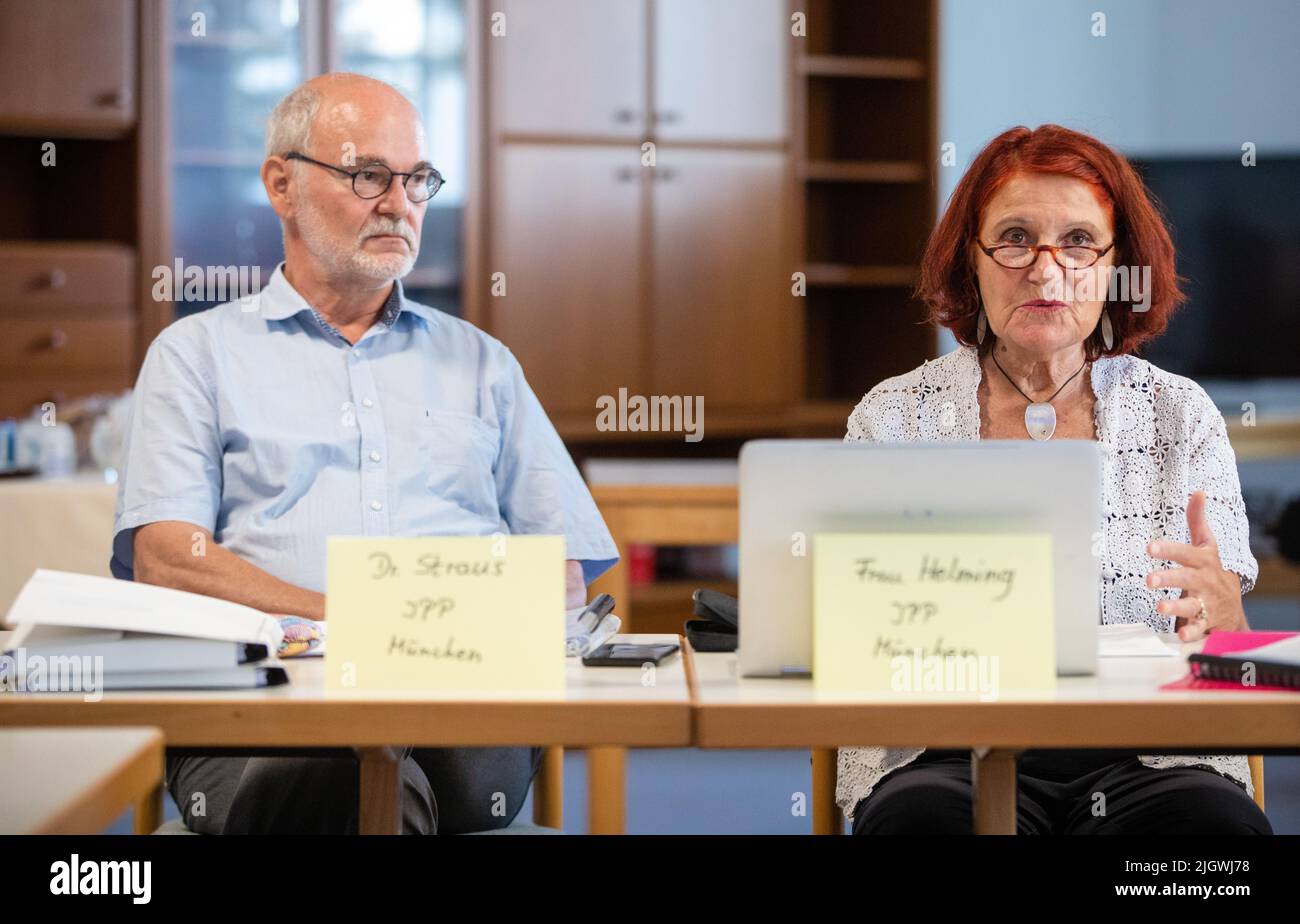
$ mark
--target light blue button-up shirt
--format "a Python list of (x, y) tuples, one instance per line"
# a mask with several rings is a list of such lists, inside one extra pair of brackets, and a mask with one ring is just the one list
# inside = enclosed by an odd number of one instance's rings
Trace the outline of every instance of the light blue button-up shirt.
[(554, 534), (566, 537), (567, 558), (580, 560), (588, 583), (618, 560), (616, 548), (581, 477), (510, 351), (500, 342), (460, 319), (405, 299), (397, 282), (376, 323), (352, 346), (285, 279), (281, 266), (259, 294), (179, 320), (164, 330), (148, 349), (137, 383), (120, 475), (111, 565), (115, 577), (133, 578), (133, 530), (154, 521), (180, 520), (208, 529), (222, 546), (282, 580), (324, 593), (328, 535), (411, 536), (431, 535)]

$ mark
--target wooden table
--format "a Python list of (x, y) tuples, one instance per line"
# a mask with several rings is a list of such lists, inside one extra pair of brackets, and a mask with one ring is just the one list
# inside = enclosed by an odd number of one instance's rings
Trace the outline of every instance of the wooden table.
[[(879, 700), (844, 701), (817, 695), (811, 680), (739, 678), (735, 654), (694, 653), (696, 695), (695, 744), (707, 748), (809, 748), (814, 750), (814, 831), (828, 834), (837, 830), (833, 798), (836, 747), (859, 745), (972, 749), (976, 833), (1015, 833), (1016, 753), (1031, 748), (1136, 748), (1142, 753), (1300, 753), (1300, 695), (1277, 692), (1160, 692), (1158, 686), (1187, 674), (1185, 658), (1103, 658), (1096, 677), (1059, 678), (1055, 693), (1034, 698), (1005, 698), (994, 703)], [(1161, 639), (1185, 656), (1203, 643), (1181, 644), (1173, 635)]]
[(113, 728), (4, 729), (0, 736), (0, 834), (99, 834), (128, 808), (135, 807), (134, 830), (138, 833), (151, 833), (161, 821), (164, 754), (162, 733), (156, 728), (127, 727)]
[[(324, 661), (318, 658), (284, 661), (291, 683), (261, 690), (105, 692), (99, 702), (84, 702), (80, 694), (7, 694), (0, 697), (0, 726), (114, 726), (150, 724), (162, 730), (168, 748), (351, 748), (361, 760), (361, 833), (397, 833), (400, 829), (400, 765), (392, 748), (410, 745), (418, 747), (543, 745), (587, 748), (589, 752), (590, 830), (594, 833), (622, 833), (624, 816), (623, 747), (685, 747), (691, 744), (691, 700), (683, 657), (675, 654), (656, 669), (653, 685), (645, 685), (640, 668), (587, 668), (577, 659), (567, 659), (567, 689), (561, 697), (523, 699), (506, 694), (457, 699), (450, 695), (395, 695), (327, 694), (324, 688)], [(618, 636), (621, 642), (664, 642), (673, 636)]]
[(635, 626), (635, 615), (632, 611), (628, 570), (629, 546), (640, 543), (672, 546), (695, 545), (722, 545), (736, 543), (738, 534), (738, 492), (735, 485), (610, 485), (592, 484), (591, 492), (619, 551), (619, 561), (592, 584), (592, 593), (608, 593), (615, 597), (617, 612), (629, 628)]

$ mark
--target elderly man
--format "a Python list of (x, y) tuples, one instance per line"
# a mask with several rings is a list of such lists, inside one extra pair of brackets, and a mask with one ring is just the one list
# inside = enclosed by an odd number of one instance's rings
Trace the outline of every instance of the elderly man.
[[(406, 98), (385, 83), (348, 73), (313, 78), (278, 103), (269, 121), (262, 182), (283, 226), (285, 260), (257, 296), (179, 320), (153, 341), (141, 370), (123, 464), (114, 531), (113, 574), (228, 599), (272, 613), (323, 619), (327, 536), (489, 535), (497, 532), (564, 534), (567, 546), (567, 603), (581, 606), (588, 583), (617, 559), (616, 549), (575, 467), (508, 349), (470, 324), (406, 299), (399, 279), (415, 265), (424, 213), (442, 178), (428, 161), (420, 115)], [(191, 757), (169, 760), (168, 785), (190, 828), (202, 832), (347, 832), (357, 826), (358, 766), (353, 758)], [(403, 829), (412, 833), (454, 833), (504, 826), (517, 814), (539, 759), (537, 748), (416, 749), (403, 759)]]

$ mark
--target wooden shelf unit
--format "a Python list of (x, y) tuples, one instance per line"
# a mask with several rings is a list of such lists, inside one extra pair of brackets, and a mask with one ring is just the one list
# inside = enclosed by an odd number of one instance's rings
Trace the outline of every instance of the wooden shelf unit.
[(807, 286), (803, 309), (803, 400), (795, 414), (804, 420), (803, 433), (842, 436), (845, 416), (863, 394), (882, 379), (905, 372), (934, 356), (938, 342), (913, 294), (919, 260), (936, 215), (937, 2), (865, 6), (848, 0), (801, 0), (790, 4), (791, 13), (806, 12), (807, 37), (796, 46), (791, 69), (798, 256)]

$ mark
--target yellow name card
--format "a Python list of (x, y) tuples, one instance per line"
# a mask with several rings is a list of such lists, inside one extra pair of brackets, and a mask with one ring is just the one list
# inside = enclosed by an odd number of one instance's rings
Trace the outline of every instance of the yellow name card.
[(491, 537), (440, 537), (394, 538), (334, 537), (328, 539), (326, 613), (328, 632), (325, 661), (327, 691), (402, 691), (435, 693), (472, 690), (553, 693), (564, 691), (565, 545), (561, 536), (499, 536)]
[(1049, 691), (1056, 685), (1051, 540), (1048, 534), (872, 533), (815, 535), (813, 549), (813, 678), (817, 691), (923, 698), (975, 698), (991, 702), (1007, 691)]

